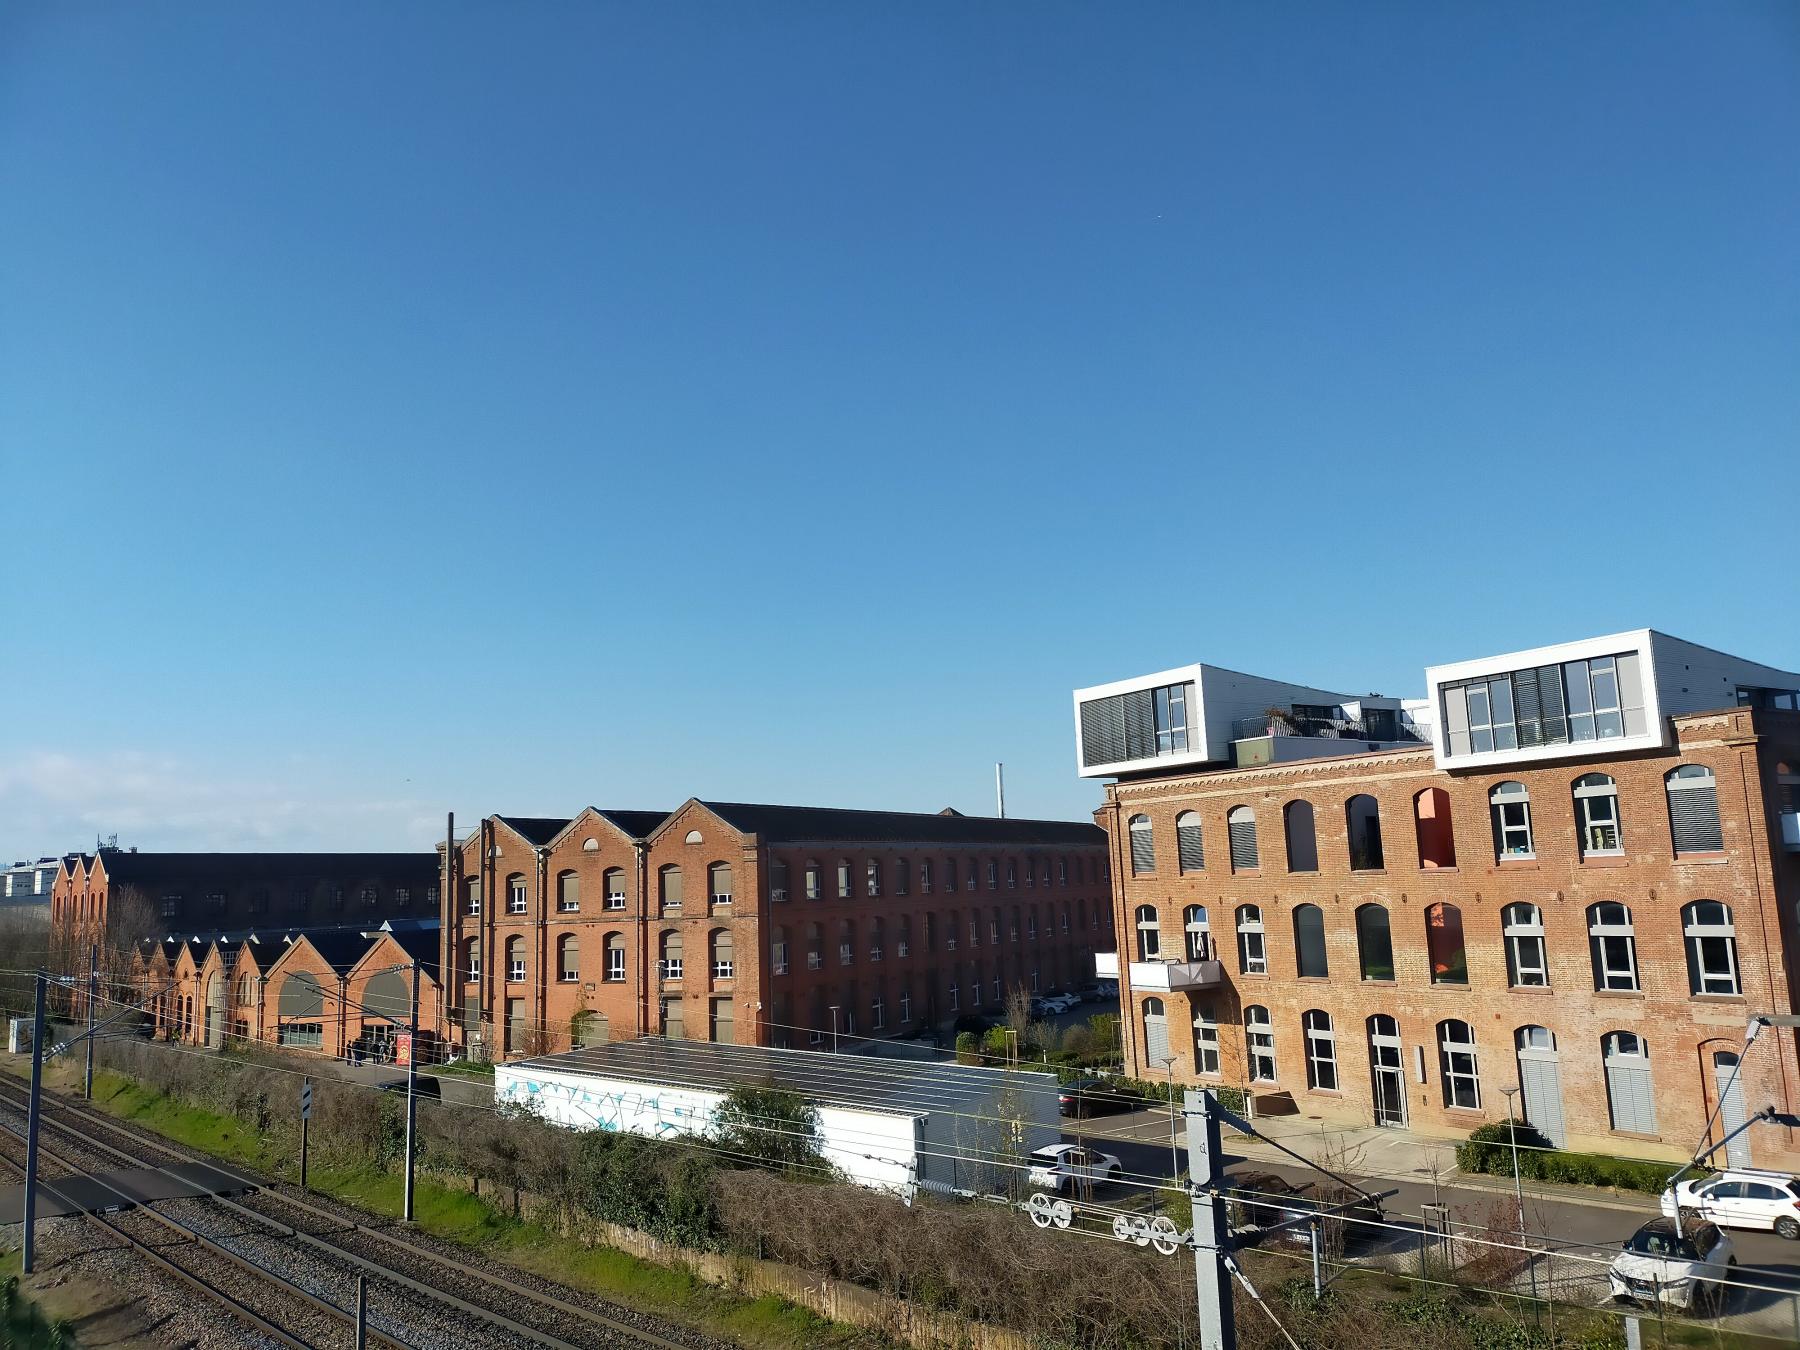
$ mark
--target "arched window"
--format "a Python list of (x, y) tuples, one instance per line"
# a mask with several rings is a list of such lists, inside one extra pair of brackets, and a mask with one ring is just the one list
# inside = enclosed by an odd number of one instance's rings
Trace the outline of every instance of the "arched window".
[(559, 982), (575, 982), (579, 980), (579, 944), (577, 934), (563, 934), (557, 938), (557, 978)]
[(1154, 843), (1150, 818), (1143, 813), (1130, 817), (1128, 824), (1130, 866), (1133, 876), (1153, 873), (1155, 869)]
[(1425, 914), (1428, 957), (1430, 962), (1432, 984), (1465, 985), (1469, 982), (1463, 926), (1460, 909), (1454, 905), (1440, 902), (1427, 907)]
[(1338, 1086), (1334, 1028), (1329, 1014), (1321, 1010), (1308, 1010), (1303, 1015), (1308, 1087), (1313, 1090), (1336, 1091)]
[(1741, 991), (1734, 925), (1731, 910), (1725, 905), (1715, 900), (1701, 900), (1688, 905), (1682, 911), (1690, 988), (1694, 995), (1739, 995)]
[(683, 882), (681, 869), (678, 865), (668, 864), (661, 867), (659, 871), (659, 897), (662, 913), (680, 912), (683, 902)]
[(1583, 858), (1601, 856), (1616, 856), (1622, 853), (1618, 794), (1615, 780), (1606, 774), (1592, 773), (1576, 779), (1572, 787), (1580, 853)]
[[(1211, 959), (1209, 925), (1207, 908), (1200, 905), (1190, 905), (1184, 909), (1184, 929), (1186, 941), (1186, 954), (1188, 962), (1197, 962)], [(1067, 931), (1065, 911), (1065, 932)]]
[(1314, 810), (1309, 801), (1295, 799), (1284, 807), (1284, 831), (1289, 872), (1317, 872), (1318, 864)]
[(1244, 1025), (1251, 1080), (1258, 1082), (1275, 1082), (1277, 1078), (1277, 1064), (1271, 1018), (1267, 1008), (1259, 1005), (1249, 1005), (1244, 1010)]
[(1202, 1003), (1193, 1010), (1193, 1072), (1219, 1074), (1219, 1020), (1210, 1005)]
[(506, 939), (507, 979), (508, 983), (522, 983), (526, 978), (524, 947), (524, 939), (518, 935)]
[(1391, 981), (1396, 977), (1388, 911), (1380, 904), (1370, 903), (1359, 907), (1355, 915), (1359, 954), (1360, 976), (1363, 980)]
[(848, 860), (840, 860), (837, 864), (837, 883), (838, 899), (848, 899), (854, 897), (854, 876), (851, 864)]
[(558, 911), (564, 913), (578, 912), (580, 907), (579, 879), (576, 873), (570, 869), (559, 873), (556, 880)]
[[(901, 915), (897, 922), (896, 947), (896, 955), (898, 959), (906, 959), (910, 956), (911, 936), (911, 919), (909, 915)], [(926, 927), (929, 928), (929, 914), (925, 918)]]
[(869, 933), (870, 937), (869, 958), (872, 962), (883, 961), (885, 953), (885, 925), (882, 917), (876, 916), (869, 921)]
[(1441, 1074), (1444, 1106), (1475, 1110), (1479, 1110), (1481, 1105), (1477, 1050), (1473, 1030), (1467, 1022), (1453, 1019), (1438, 1023)]
[(1144, 1028), (1145, 1062), (1153, 1068), (1161, 1069), (1167, 1066), (1171, 1058), (1164, 1004), (1161, 998), (1144, 999), (1142, 1010)]
[(789, 895), (790, 873), (789, 862), (784, 858), (776, 857), (770, 859), (768, 881), (770, 901), (786, 901)]
[(614, 867), (606, 869), (603, 879), (603, 887), (605, 894), (603, 904), (605, 909), (611, 911), (623, 911), (626, 906), (625, 872), (622, 868)]
[(1524, 785), (1514, 780), (1497, 784), (1489, 793), (1491, 821), (1497, 860), (1535, 857), (1529, 797)]
[(625, 942), (624, 936), (616, 931), (606, 934), (604, 941), (605, 963), (603, 979), (608, 983), (623, 982), (626, 977)]
[(867, 859), (865, 865), (865, 886), (868, 898), (878, 898), (882, 893), (881, 865), (878, 859)]
[(1448, 868), (1456, 865), (1454, 834), (1451, 820), (1449, 795), (1444, 789), (1434, 787), (1421, 790), (1413, 799), (1418, 856), (1420, 869)]
[(920, 868), (920, 892), (925, 895), (932, 894), (934, 889), (935, 873), (934, 861), (928, 858), (921, 861)]
[(896, 859), (893, 865), (894, 873), (893, 894), (897, 896), (907, 896), (910, 892), (910, 861), (904, 857)]
[(1591, 956), (1596, 990), (1637, 992), (1639, 985), (1635, 954), (1635, 937), (1631, 914), (1626, 906), (1617, 902), (1601, 902), (1588, 909)]
[(820, 900), (823, 895), (822, 866), (816, 859), (807, 859), (803, 868), (803, 893), (807, 900)]
[(786, 975), (789, 969), (787, 932), (784, 926), (776, 925), (771, 930), (770, 941), (771, 971), (772, 975)]
[(1138, 956), (1139, 961), (1151, 961), (1160, 959), (1159, 915), (1155, 906), (1141, 905), (1136, 908), (1136, 921)]
[(733, 870), (730, 864), (722, 862), (710, 864), (708, 871), (708, 890), (710, 905), (715, 906), (727, 906), (733, 903)]
[(807, 965), (808, 970), (820, 970), (823, 964), (823, 938), (821, 926), (817, 923), (808, 923), (806, 927)]
[(1677, 855), (1719, 852), (1723, 847), (1715, 777), (1710, 769), (1701, 765), (1684, 763), (1664, 776), (1674, 850)]
[(669, 929), (662, 932), (660, 939), (660, 971), (662, 979), (669, 981), (682, 980), (684, 972), (683, 936), (679, 930)]
[(735, 975), (734, 942), (731, 930), (719, 927), (709, 933), (709, 946), (712, 978), (716, 980), (731, 979)]
[(1293, 913), (1293, 924), (1297, 972), (1300, 978), (1328, 978), (1328, 969), (1323, 914), (1319, 906), (1309, 903), (1297, 906)]
[(1382, 870), (1384, 866), (1384, 854), (1381, 830), (1379, 805), (1375, 798), (1367, 794), (1359, 794), (1349, 799), (1345, 809), (1350, 866), (1352, 870)]
[(1267, 973), (1265, 932), (1260, 907), (1253, 905), (1241, 905), (1236, 912), (1236, 928), (1241, 973), (1262, 975)]
[(838, 938), (840, 966), (848, 966), (854, 964), (855, 928), (853, 920), (846, 918), (839, 921)]
[(1657, 1134), (1654, 1085), (1646, 1043), (1637, 1033), (1616, 1030), (1602, 1038), (1603, 1058), (1612, 1126), (1613, 1131), (1651, 1135)]
[(527, 910), (527, 888), (523, 875), (515, 873), (508, 876), (506, 880), (507, 904), (507, 913), (515, 915), (525, 914)]
[(465, 940), (463, 946), (463, 966), (466, 983), (478, 983), (481, 976), (481, 941), (477, 936)]
[[(1179, 869), (1182, 874), (1204, 870), (1204, 850), (1201, 819), (1195, 811), (1182, 811), (1176, 818), (1176, 823)], [(1066, 859), (1063, 876), (1066, 885)]]
[(1257, 869), (1259, 865), (1258, 846), (1255, 813), (1249, 806), (1242, 805), (1231, 809), (1227, 816), (1232, 871), (1237, 872)]
[(1513, 903), (1502, 910), (1503, 939), (1507, 957), (1509, 985), (1516, 988), (1541, 988), (1549, 985), (1542, 911), (1537, 906), (1527, 903)]

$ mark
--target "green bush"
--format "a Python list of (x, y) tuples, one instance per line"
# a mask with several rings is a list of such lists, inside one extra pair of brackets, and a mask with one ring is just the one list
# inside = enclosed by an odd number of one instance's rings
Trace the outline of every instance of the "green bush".
[(978, 1062), (980, 1055), (980, 1043), (977, 1033), (967, 1030), (957, 1032), (955, 1039), (955, 1052), (958, 1062), (964, 1064), (973, 1064)]
[(1610, 1187), (1659, 1195), (1680, 1165), (1555, 1149), (1545, 1137), (1526, 1122), (1508, 1120), (1479, 1126), (1456, 1151), (1457, 1165), (1463, 1172), (1510, 1176), (1513, 1168), (1512, 1141), (1516, 1131), (1519, 1174), (1525, 1178), (1559, 1183)]

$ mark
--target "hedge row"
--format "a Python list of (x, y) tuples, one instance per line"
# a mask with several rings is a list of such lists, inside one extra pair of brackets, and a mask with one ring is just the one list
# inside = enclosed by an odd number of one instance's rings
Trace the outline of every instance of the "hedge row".
[(1516, 1134), (1518, 1171), (1522, 1177), (1535, 1180), (1606, 1187), (1660, 1195), (1671, 1177), (1683, 1165), (1556, 1149), (1544, 1135), (1525, 1122), (1509, 1120), (1487, 1124), (1476, 1129), (1456, 1150), (1456, 1161), (1462, 1172), (1511, 1176), (1513, 1169), (1513, 1141)]

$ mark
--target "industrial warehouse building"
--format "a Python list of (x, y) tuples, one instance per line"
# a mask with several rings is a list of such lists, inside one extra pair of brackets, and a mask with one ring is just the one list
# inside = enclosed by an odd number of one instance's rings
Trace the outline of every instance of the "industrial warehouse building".
[[(1715, 1142), (1766, 1103), (1791, 1113), (1800, 1105), (1800, 1066), (1792, 1030), (1767, 1030), (1745, 1050), (1748, 1017), (1793, 1012), (1800, 896), (1800, 676), (1644, 630), (1430, 668), (1423, 700), (1359, 699), (1198, 665), (1075, 693), (1078, 771), (1110, 782), (1096, 818), (1109, 834), (1120, 952), (1101, 954), (1098, 971), (1121, 979), (1128, 1072), (1249, 1088), (1266, 1104), (1338, 1122), (1458, 1135), (1507, 1113), (1505, 1088), (1522, 1087), (1522, 1114), (1559, 1145), (1629, 1156), (1687, 1158), (1716, 1110)], [(1769, 1124), (1739, 1137), (1726, 1155), (1734, 1165), (1800, 1166), (1800, 1140)]]
[(837, 1036), (915, 1036), (968, 1012), (998, 1013), (1008, 988), (1047, 993), (1091, 980), (1094, 950), (1112, 945), (1105, 835), (1091, 823), (692, 801), (672, 812), (587, 810), (570, 819), (489, 816), (449, 853), (442, 940), (454, 1039), (474, 1056), (504, 1060), (640, 1036), (776, 1046), (824, 1046)]
[(809, 1052), (645, 1037), (495, 1066), (495, 1101), (527, 1108), (542, 1118), (565, 1126), (664, 1137), (707, 1135), (726, 1093), (738, 1086), (785, 1089), (806, 1099), (818, 1110), (820, 1152), (848, 1181), (910, 1195), (915, 1187), (997, 1193), (1018, 1180), (1017, 1160), (1060, 1139), (1055, 1078), (1021, 1071), (852, 1054), (826, 1056)]

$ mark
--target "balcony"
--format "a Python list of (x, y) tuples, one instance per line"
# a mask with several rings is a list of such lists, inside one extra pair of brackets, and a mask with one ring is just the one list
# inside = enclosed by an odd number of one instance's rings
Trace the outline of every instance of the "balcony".
[(1118, 952), (1098, 952), (1094, 954), (1096, 979), (1120, 979), (1120, 966)]
[(1214, 960), (1194, 962), (1131, 962), (1129, 968), (1131, 989), (1135, 992), (1179, 992), (1196, 989), (1214, 988), (1224, 984), (1223, 964)]
[(1232, 736), (1234, 740), (1275, 737), (1336, 739), (1401, 743), (1428, 744), (1413, 728), (1400, 723), (1395, 713), (1376, 714), (1357, 718), (1326, 718), (1294, 714), (1270, 715), (1234, 720)]

